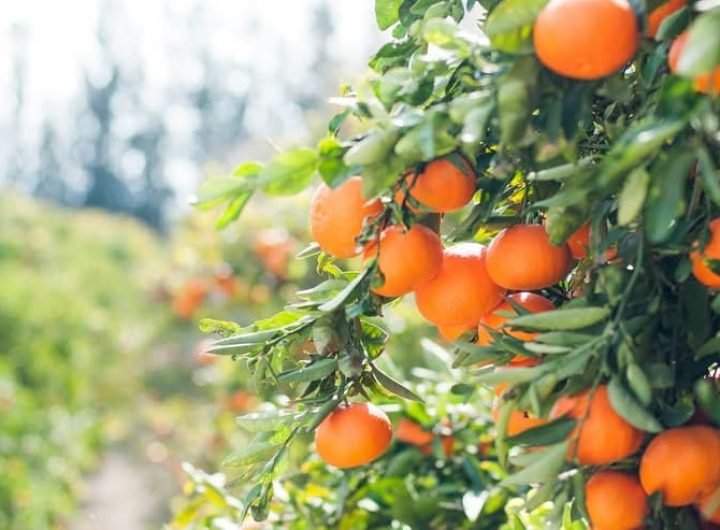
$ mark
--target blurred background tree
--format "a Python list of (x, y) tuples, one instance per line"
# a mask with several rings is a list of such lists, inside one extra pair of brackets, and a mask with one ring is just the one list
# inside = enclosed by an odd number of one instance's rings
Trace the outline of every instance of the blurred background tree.
[[(161, 1), (147, 8), (131, 1), (85, 0), (63, 10), (37, 2), (0, 7), (0, 40), (11, 56), (0, 90), (13, 104), (0, 111), (0, 129), (9, 140), (0, 149), (0, 187), (9, 185), (65, 206), (98, 208), (133, 215), (157, 230), (166, 230), (184, 209), (187, 198), (204, 173), (226, 171), (230, 162), (246, 156), (263, 157), (286, 138), (300, 139), (323, 122), (318, 117), (329, 112), (321, 94), (333, 93), (344, 74), (364, 72), (363, 60), (379, 38), (372, 27), (372, 6), (358, 0), (340, 8), (325, 0), (304, 0), (280, 11), (265, 3), (181, 2)], [(264, 138), (269, 132), (280, 137)]]
[(290, 258), (308, 239), (305, 212), (308, 196), (299, 196), (271, 209), (256, 200), (243, 224), (218, 235), (212, 216), (191, 212), (187, 199), (206, 175), (227, 173), (238, 158), (265, 158), (290, 140), (297, 143), (324, 125), (332, 111), (322, 95), (335, 93), (341, 80), (364, 75), (366, 58), (381, 39), (375, 28), (372, 2), (356, 0), (337, 5), (327, 0), (302, 0), (286, 3), (171, 0), (143, 3), (132, 0), (80, 0), (65, 5), (31, 0), (0, 3), (0, 48), (7, 60), (0, 64), (0, 137), (0, 422), (0, 528), (11, 530), (140, 530), (170, 520), (169, 498), (179, 495), (184, 481), (183, 460), (214, 471), (231, 448), (245, 442), (234, 427), (234, 417), (259, 403), (253, 383), (228, 359), (214, 362), (205, 355), (196, 321), (207, 314), (248, 322), (277, 310), (289, 292), (306, 285), (314, 270)]

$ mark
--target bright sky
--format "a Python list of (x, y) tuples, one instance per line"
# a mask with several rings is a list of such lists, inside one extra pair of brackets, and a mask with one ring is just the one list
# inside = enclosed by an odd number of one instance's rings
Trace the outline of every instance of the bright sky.
[[(26, 43), (29, 68), (27, 83), (30, 101), (41, 105), (63, 103), (77, 91), (82, 82), (79, 70), (82, 65), (98, 65), (96, 23), (102, 13), (127, 32), (128, 42), (116, 46), (121, 54), (132, 56), (143, 64), (152, 85), (168, 85), (177, 75), (173, 68), (184, 63), (180, 57), (167, 57), (206, 44), (215, 58), (238, 63), (253, 63), (262, 71), (271, 76), (278, 68), (296, 68), (306, 66), (306, 54), (311, 8), (319, 4), (321, 0), (290, 0), (257, 2), (253, 0), (73, 0), (62, 2), (47, 0), (0, 1), (0, 50), (4, 59), (0, 64), (0, 88), (3, 96), (12, 88), (13, 78), (11, 55), (18, 37)], [(372, 21), (372, 3), (368, 0), (344, 0), (340, 4), (330, 1), (337, 29), (331, 48), (333, 54), (355, 75), (361, 73), (370, 48), (377, 42), (377, 32)], [(187, 26), (188, 15), (205, 32), (193, 35), (198, 42), (182, 42), (188, 37)], [(264, 50), (278, 47), (285, 52), (282, 56)], [(197, 15), (199, 5), (204, 5), (204, 13)]]
[[(292, 109), (279, 111), (277, 103), (287, 98), (274, 80), (283, 78), (304, 86), (314, 81), (308, 50), (313, 46), (312, 8), (326, 1), (332, 10), (335, 27), (330, 47), (332, 57), (340, 67), (342, 80), (354, 80), (365, 72), (368, 55), (377, 47), (380, 37), (373, 20), (373, 2), (368, 0), (264, 0), (68, 0), (61, 2), (50, 0), (0, 0), (0, 100), (10, 103), (0, 106), (0, 138), (20, 138), (26, 145), (36, 144), (39, 127), (47, 119), (60, 124), (75, 116), (71, 111), (83, 102), (83, 73), (88, 72), (92, 80), (100, 81), (109, 75), (97, 37), (98, 21), (107, 21), (113, 30), (112, 55), (119, 58), (125, 71), (142, 75), (144, 82), (141, 97), (145, 108), (163, 109), (179, 131), (192, 125), (192, 119), (183, 108), (168, 108), (168, 93), (195, 86), (201, 75), (198, 58), (202, 49), (219, 64), (229, 66), (221, 69), (223, 87), (243, 93), (251, 79), (257, 80), (251, 88), (257, 99), (248, 118), (257, 135), (293, 136), (301, 125), (299, 113), (293, 118)], [(15, 74), (13, 70), (13, 58), (19, 48), (26, 54), (25, 106), (21, 130), (13, 125)], [(8, 147), (0, 145), (0, 165), (8, 154)], [(184, 160), (169, 161), (180, 167)]]

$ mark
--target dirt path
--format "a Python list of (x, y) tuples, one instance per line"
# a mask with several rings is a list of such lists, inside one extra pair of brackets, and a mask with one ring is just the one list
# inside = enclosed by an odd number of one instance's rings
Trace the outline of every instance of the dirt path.
[(116, 450), (106, 454), (98, 471), (87, 483), (87, 496), (84, 500), (77, 519), (70, 527), (74, 530), (145, 530), (153, 526), (157, 528), (158, 504), (165, 500), (164, 492), (158, 492), (155, 487), (156, 481), (152, 470), (126, 453)]

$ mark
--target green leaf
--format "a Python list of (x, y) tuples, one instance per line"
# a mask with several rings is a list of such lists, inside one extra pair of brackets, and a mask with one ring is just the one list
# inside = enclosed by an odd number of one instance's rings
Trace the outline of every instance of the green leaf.
[(383, 45), (377, 53), (369, 62), (369, 66), (374, 70), (381, 73), (393, 67), (405, 65), (410, 55), (416, 48), (415, 40), (409, 39), (401, 42), (391, 42)]
[(362, 342), (363, 345), (371, 359), (378, 357), (385, 349), (385, 346), (389, 337), (389, 332), (375, 322), (366, 317), (367, 318), (361, 318)]
[(509, 72), (502, 77), (499, 84), (497, 93), (501, 135), (501, 144), (510, 147), (516, 144), (524, 137), (532, 113), (539, 65), (533, 56), (527, 56), (517, 61)]
[(248, 203), (253, 194), (254, 188), (246, 191), (241, 192), (233, 198), (227, 206), (223, 213), (216, 222), (216, 228), (221, 229), (227, 227), (229, 224), (238, 219), (245, 207)]
[(335, 310), (345, 303), (354, 294), (361, 284), (368, 276), (371, 269), (366, 269), (357, 276), (340, 291), (335, 297), (321, 305), (318, 309), (324, 312), (331, 312)]
[(720, 172), (714, 165), (708, 150), (703, 147), (696, 149), (696, 153), (698, 160), (699, 173), (702, 179), (703, 187), (705, 191), (710, 198), (716, 205), (720, 205)]
[(593, 162), (592, 158), (588, 157), (577, 161), (576, 163), (564, 164), (534, 172), (528, 173), (528, 180), (533, 181), (563, 181), (575, 176), (584, 169), (591, 166)]
[(693, 76), (708, 73), (720, 65), (720, 30), (720, 9), (715, 8), (698, 17), (690, 28), (688, 38), (678, 63), (678, 72), (684, 75)]
[(576, 424), (576, 420), (569, 418), (559, 418), (543, 425), (526, 430), (517, 435), (507, 439), (508, 444), (516, 445), (543, 446), (558, 443), (566, 439), (574, 429)]
[(716, 381), (709, 379), (702, 379), (696, 382), (694, 390), (697, 401), (701, 408), (716, 426), (720, 426), (720, 394)]
[(694, 161), (694, 153), (676, 150), (659, 159), (654, 165), (651, 172), (651, 180), (645, 210), (645, 230), (649, 240), (654, 243), (660, 243), (667, 240), (675, 226), (676, 221), (685, 209), (685, 201), (684, 192), (689, 173)]
[(672, 120), (667, 119), (660, 121), (640, 121), (629, 127), (618, 141), (617, 140), (602, 164), (600, 173), (595, 177), (594, 185), (600, 188), (612, 187), (619, 184), (619, 180), (648, 157), (657, 155), (663, 145), (677, 136), (686, 125), (685, 119)]
[(202, 318), (199, 324), (200, 331), (204, 333), (214, 333), (225, 336), (230, 335), (235, 335), (241, 331), (241, 327), (237, 324), (233, 322), (219, 320), (208, 318)]
[(402, 0), (375, 0), (375, 15), (377, 24), (380, 30), (385, 30), (397, 22), (399, 18), (399, 10)]
[(525, 501), (524, 508), (527, 511), (532, 511), (539, 507), (546, 502), (552, 501), (555, 491), (556, 481), (546, 481), (540, 488), (536, 489), (530, 498)]
[(346, 280), (338, 279), (330, 279), (322, 282), (314, 287), (298, 291), (296, 294), (299, 298), (306, 300), (318, 301), (319, 300), (327, 300), (328, 296), (333, 297), (349, 284)]
[(694, 401), (690, 395), (683, 395), (672, 406), (663, 408), (662, 415), (663, 424), (670, 428), (678, 427), (687, 423), (694, 414), (696, 409)]
[(306, 428), (306, 432), (313, 432), (320, 424), (326, 418), (336, 409), (342, 400), (342, 397), (334, 397), (321, 405), (315, 412), (310, 422)]
[(239, 427), (249, 432), (256, 432), (254, 433), (273, 431), (285, 426), (294, 424), (304, 418), (305, 413), (292, 412), (283, 410), (275, 410), (271, 411), (255, 412), (236, 417), (236, 422)]
[(304, 311), (288, 310), (283, 310), (267, 318), (255, 321), (253, 325), (258, 331), (277, 330), (283, 330), (287, 329), (293, 325), (299, 325), (308, 321), (308, 316)]
[(455, 150), (457, 144), (454, 138), (446, 133), (448, 118), (437, 113), (431, 113), (418, 125), (407, 131), (399, 140), (395, 146), (395, 152), (405, 160), (414, 161), (428, 161)]
[(368, 165), (383, 161), (391, 153), (400, 133), (397, 130), (391, 129), (389, 130), (375, 130), (371, 132), (361, 140), (357, 142), (350, 147), (344, 156), (345, 163), (350, 166), (361, 165)]
[(533, 24), (538, 15), (548, 0), (503, 0), (490, 14), (484, 28), (494, 48), (507, 53), (532, 53), (532, 44), (531, 39)]
[(596, 338), (597, 336), (583, 333), (560, 331), (541, 333), (534, 338), (534, 342), (551, 345), (564, 346), (578, 346), (583, 345)]
[(279, 331), (276, 328), (271, 330), (259, 331), (253, 331), (216, 340), (211, 346), (211, 350), (215, 348), (254, 345), (260, 345), (276, 337)]
[(302, 148), (284, 152), (277, 155), (259, 175), (258, 184), (265, 193), (276, 196), (285, 195), (292, 195), (300, 192), (309, 185), (317, 169), (319, 160), (318, 153), (311, 149)]
[(223, 460), (221, 467), (226, 468), (238, 468), (266, 461), (277, 451), (281, 444), (272, 442), (254, 442), (249, 445), (241, 449), (234, 451)]
[(318, 167), (318, 171), (323, 180), (329, 187), (334, 188), (338, 186), (344, 182), (355, 173), (355, 169), (349, 166), (344, 162), (343, 158), (346, 148), (334, 137), (330, 136), (321, 140), (318, 145), (319, 160)]
[(467, 56), (469, 52), (469, 45), (466, 39), (459, 37), (460, 27), (455, 23), (451, 21), (439, 18), (431, 18), (425, 22), (423, 29), (423, 37), (425, 41), (441, 48), (455, 50), (457, 55), (462, 56)]
[(707, 356), (720, 353), (720, 336), (715, 336), (702, 345), (695, 353), (695, 359), (701, 359)]
[[(191, 199), (191, 204), (195, 207), (201, 210), (208, 210), (216, 207), (220, 204), (230, 200), (238, 196), (243, 196), (249, 193), (251, 194), (255, 187), (255, 180), (236, 176), (227, 176), (208, 179), (202, 182), (198, 189), (196, 196)], [(255, 165), (259, 171), (260, 166)]]
[(565, 331), (582, 329), (599, 323), (606, 319), (610, 313), (610, 309), (606, 307), (586, 307), (584, 308), (558, 309), (556, 310), (516, 317), (508, 321), (507, 325), (514, 328), (524, 328), (533, 330), (550, 331)]
[(648, 432), (654, 433), (661, 432), (663, 427), (654, 416), (647, 411), (633, 396), (624, 386), (619, 377), (614, 377), (608, 385), (608, 398), (614, 410), (624, 419), (629, 423), (639, 429)]
[(644, 369), (652, 388), (663, 389), (671, 388), (675, 382), (674, 371), (666, 364), (658, 362), (650, 364)]
[(651, 384), (646, 374), (637, 364), (633, 362), (627, 366), (626, 373), (626, 377), (631, 390), (643, 406), (649, 406), (652, 402), (653, 393)]
[(638, 168), (629, 175), (618, 198), (618, 223), (624, 226), (628, 225), (635, 220), (642, 210), (645, 200), (650, 177), (649, 173), (643, 168)]
[(503, 368), (497, 369), (487, 370), (478, 374), (475, 379), (478, 384), (482, 384), (494, 386), (500, 383), (505, 382), (512, 384), (519, 384), (531, 381), (543, 375), (545, 368), (540, 366), (534, 367)]
[(456, 383), (450, 388), (450, 392), (455, 395), (463, 396), (467, 396), (471, 395), (475, 392), (476, 388), (475, 386), (463, 383)]
[(535, 342), (528, 342), (524, 344), (524, 348), (528, 351), (537, 355), (558, 355), (563, 354), (569, 352), (572, 348), (568, 346), (551, 345)]
[(338, 369), (338, 360), (334, 358), (325, 358), (310, 363), (298, 369), (289, 370), (278, 375), (278, 381), (289, 383), (309, 382), (325, 378), (330, 375)]
[(422, 398), (382, 371), (374, 365), (372, 365), (372, 372), (377, 382), (386, 390), (402, 398), (414, 401), (423, 402)]
[(463, 128), (459, 137), (462, 143), (471, 144), (480, 143), (484, 141), (486, 136), (486, 130), (489, 122), (495, 109), (495, 103), (494, 99), (489, 99), (479, 103), (467, 113), (463, 122)]
[(534, 461), (525, 468), (501, 481), (500, 486), (513, 486), (540, 483), (550, 479), (556, 479), (558, 475), (564, 466), (566, 454), (568, 449), (569, 442), (567, 441), (551, 446), (539, 453)]
[(350, 109), (344, 109), (344, 110), (335, 115), (328, 123), (328, 132), (332, 135), (337, 134), (342, 125), (350, 114)]

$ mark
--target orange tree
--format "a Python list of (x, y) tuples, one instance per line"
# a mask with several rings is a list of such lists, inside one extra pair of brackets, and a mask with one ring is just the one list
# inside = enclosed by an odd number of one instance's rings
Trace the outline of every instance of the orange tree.
[[(322, 177), (308, 214), (315, 243), (299, 257), (317, 256), (318, 271), (328, 277), (277, 315), (243, 328), (216, 322), (205, 326), (229, 335), (214, 343), (213, 352), (242, 358), (258, 380), (292, 387), (287, 410), (241, 418), (241, 424), (262, 432), (244, 454), (241, 479), (252, 484), (242, 504), (257, 519), (265, 518), (275, 479), (295, 439), (315, 430), (320, 454), (331, 466), (352, 467), (373, 461), (390, 443), (390, 422), (382, 410), (363, 404), (390, 393), (407, 400), (422, 399), (379, 367), (388, 333), (382, 324), (384, 306), (412, 292), (419, 312), (455, 342), (453, 366), (467, 368), (465, 379), (452, 389), (469, 400), (479, 399), (478, 386), (497, 386), (495, 456), (509, 474), (500, 485), (526, 488), (528, 508), (551, 501), (554, 507), (545, 517), (554, 527), (629, 530), (637, 528), (702, 528), (720, 520), (720, 400), (715, 376), (720, 353), (720, 298), (714, 292), (720, 285), (720, 173), (720, 9), (715, 2), (630, 0), (375, 0), (377, 22), (393, 36), (369, 61), (375, 76), (354, 89), (346, 87), (334, 101), (343, 107), (316, 148), (284, 151), (267, 164), (245, 163), (226, 178), (207, 182), (198, 195), (200, 206), (226, 205), (219, 226), (234, 221), (255, 191), (277, 196), (297, 193)], [(347, 119), (363, 125), (365, 133), (351, 138), (342, 131)], [(363, 260), (347, 268), (338, 260), (363, 254)]]

